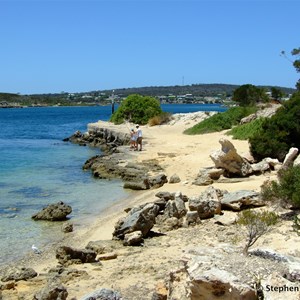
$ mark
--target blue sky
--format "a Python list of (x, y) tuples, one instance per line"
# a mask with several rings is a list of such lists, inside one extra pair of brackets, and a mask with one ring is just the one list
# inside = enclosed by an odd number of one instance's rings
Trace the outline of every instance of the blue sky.
[(14, 92), (23, 94), (34, 93), (77, 92), (133, 87), (212, 83), (268, 85), (294, 87), (299, 75), (288, 60), (280, 56), (282, 49), (289, 53), (294, 48), (300, 47), (299, 16), (300, 0), (237, 0), (233, 1), (221, 0), (204, 1), (200, 0), (141, 0), (137, 1), (121, 0), (100, 1), (84, 0), (79, 1), (71, 0), (34, 1), (22, 0), (0, 0), (0, 92)]

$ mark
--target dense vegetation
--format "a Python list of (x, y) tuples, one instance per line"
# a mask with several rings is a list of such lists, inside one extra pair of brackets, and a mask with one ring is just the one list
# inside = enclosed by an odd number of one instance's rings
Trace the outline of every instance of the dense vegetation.
[(260, 160), (266, 157), (278, 158), (282, 162), (290, 147), (300, 147), (300, 92), (294, 94), (291, 99), (283, 103), (283, 105), (271, 119), (267, 119), (263, 122), (260, 130), (253, 136), (249, 138), (250, 150), (256, 160)]
[(289, 204), (296, 208), (300, 209), (300, 166), (295, 166), (284, 170), (284, 169), (280, 170), (278, 174), (278, 181), (272, 181), (266, 185), (262, 186), (261, 194), (264, 200), (273, 201), (280, 201), (284, 205)]
[(264, 88), (260, 88), (250, 84), (246, 84), (239, 87), (233, 92), (233, 96), (232, 99), (233, 101), (238, 103), (242, 106), (249, 106), (257, 104), (255, 103), (267, 102), (269, 101), (269, 97), (267, 96), (266, 91)]
[(163, 113), (160, 107), (159, 101), (152, 97), (134, 94), (127, 97), (121, 104), (117, 110), (113, 114), (110, 120), (116, 124), (120, 124), (126, 121), (142, 124), (146, 124), (150, 119)]
[(227, 135), (233, 135), (231, 136), (235, 139), (243, 140), (247, 140), (260, 133), (260, 131), (264, 122), (264, 118), (258, 118), (248, 123), (236, 126), (227, 132)]
[(257, 108), (253, 106), (251, 107), (233, 107), (225, 112), (216, 114), (209, 118), (195, 125), (191, 128), (188, 129), (183, 133), (192, 135), (195, 134), (202, 134), (212, 132), (221, 131), (226, 129), (230, 129), (233, 126), (238, 124), (242, 118), (257, 111)]

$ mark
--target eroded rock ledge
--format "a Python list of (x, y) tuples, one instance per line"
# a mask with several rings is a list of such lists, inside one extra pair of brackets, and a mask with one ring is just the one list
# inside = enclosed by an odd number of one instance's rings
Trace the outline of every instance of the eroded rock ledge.
[[(140, 163), (134, 163), (130, 162), (130, 158), (133, 156), (129, 151), (130, 133), (125, 130), (107, 122), (99, 122), (88, 125), (88, 132), (82, 133), (78, 130), (70, 137), (63, 140), (85, 146), (87, 145), (100, 148), (104, 153), (93, 157), (89, 159), (84, 163), (83, 168), (85, 170), (91, 170), (94, 176), (101, 179), (121, 179), (124, 183), (124, 188), (135, 190), (145, 190), (153, 188), (157, 188), (168, 182), (167, 178), (163, 171), (162, 167), (158, 164), (157, 160), (146, 160)], [(107, 126), (113, 127), (109, 129)]]

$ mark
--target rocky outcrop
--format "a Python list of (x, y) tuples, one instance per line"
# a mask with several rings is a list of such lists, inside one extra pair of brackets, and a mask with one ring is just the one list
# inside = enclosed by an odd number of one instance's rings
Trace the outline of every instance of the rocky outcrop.
[(102, 288), (102, 289), (95, 291), (89, 294), (84, 296), (85, 297), (80, 298), (80, 300), (121, 300), (123, 299), (121, 295), (118, 291)]
[(125, 147), (121, 146), (129, 145), (130, 139), (130, 134), (112, 124), (111, 128), (107, 128), (107, 121), (105, 126), (101, 128), (101, 122), (99, 123), (89, 124), (87, 133), (82, 133), (78, 130), (70, 137), (63, 140), (68, 141), (81, 145), (89, 145), (95, 147), (99, 147), (105, 154), (101, 155), (97, 155), (89, 159), (84, 163), (83, 168), (85, 170), (91, 170), (94, 176), (95, 177), (101, 179), (121, 179), (124, 183), (123, 188), (135, 190), (145, 190), (153, 188), (157, 188), (168, 182), (166, 175), (161, 174), (162, 169), (155, 160), (144, 161), (141, 163), (137, 163), (127, 162), (124, 160), (126, 155), (129, 156), (129, 152), (127, 152)]
[(125, 233), (123, 244), (125, 246), (133, 246), (140, 245), (142, 243), (143, 239), (143, 235), (141, 231), (134, 231), (134, 232), (126, 234)]
[[(108, 155), (96, 156), (90, 159), (84, 164), (83, 169), (86, 170), (90, 169), (95, 177), (102, 179), (110, 179), (117, 178), (121, 179), (124, 183), (123, 187), (127, 189), (138, 190), (144, 190), (161, 187), (163, 185), (168, 182), (166, 175), (161, 173), (162, 169), (155, 160), (146, 161), (139, 163), (134, 164), (130, 162), (124, 164), (124, 160), (122, 154), (114, 153), (116, 154)], [(156, 175), (150, 176), (149, 173), (159, 173)]]
[(256, 119), (261, 117), (265, 118), (269, 118), (273, 116), (276, 112), (282, 105), (280, 104), (270, 104), (269, 107), (264, 108), (259, 110), (255, 113), (245, 117), (242, 120), (241, 118), (240, 124), (245, 124), (250, 122)]
[(214, 151), (210, 156), (214, 163), (216, 168), (220, 168), (225, 170), (225, 173), (228, 177), (233, 176), (243, 176), (241, 177), (247, 176), (253, 172), (250, 163), (245, 159), (238, 154), (234, 146), (229, 140), (223, 138), (219, 140), (221, 146), (221, 150)]
[(39, 212), (33, 215), (31, 219), (38, 220), (57, 221), (59, 221), (66, 220), (67, 216), (72, 212), (72, 208), (68, 205), (63, 202), (59, 202), (55, 204), (51, 204), (44, 208)]
[(153, 203), (148, 203), (135, 208), (130, 210), (126, 217), (121, 219), (116, 223), (114, 233), (113, 231), (113, 236), (119, 239), (124, 239), (125, 234), (131, 233), (137, 231), (141, 231), (143, 237), (146, 237), (149, 232), (155, 224), (155, 219), (159, 212), (159, 206)]
[(189, 280), (189, 286), (191, 295), (191, 299), (205, 299), (216, 300), (221, 298), (225, 300), (238, 300), (242, 299), (249, 300), (256, 300), (257, 298), (256, 291), (248, 285), (241, 283), (236, 276), (227, 271), (218, 269), (219, 268), (213, 268), (204, 272), (199, 268), (199, 264), (194, 263), (188, 270)]
[(254, 191), (248, 190), (240, 190), (238, 191), (224, 194), (221, 200), (222, 209), (227, 209), (235, 211), (239, 211), (243, 209), (264, 206), (265, 204), (261, 199), (259, 193)]
[(111, 152), (115, 151), (117, 147), (124, 145), (128, 145), (130, 141), (130, 136), (129, 132), (123, 132), (107, 128), (103, 128), (99, 127), (96, 122), (96, 124), (89, 124), (88, 128), (88, 132), (84, 133), (77, 131), (71, 136), (63, 140), (66, 141), (70, 141), (70, 142), (85, 146), (86, 145), (90, 145), (94, 147), (98, 147), (105, 151)]
[(35, 295), (33, 299), (36, 300), (58, 300), (56, 299), (62, 300), (66, 300), (68, 295), (68, 293), (66, 289), (62, 284), (58, 284), (54, 282), (50, 282), (52, 283), (47, 284), (42, 290)]
[(67, 233), (73, 232), (73, 224), (69, 222), (65, 222), (62, 226), (61, 228), (62, 232)]
[(200, 219), (205, 219), (213, 217), (216, 214), (220, 214), (221, 212), (221, 204), (220, 199), (223, 195), (222, 191), (211, 186), (212, 187), (209, 187), (202, 193), (197, 197), (192, 197), (189, 201), (189, 209), (192, 211), (197, 211)]
[(286, 169), (292, 166), (293, 166), (294, 160), (296, 159), (298, 152), (298, 148), (297, 148), (291, 147), (293, 148), (290, 148), (288, 153), (286, 155), (282, 165), (282, 169)]
[(89, 250), (91, 250), (97, 253), (97, 255), (103, 254), (105, 253), (109, 253), (114, 251), (122, 246), (120, 242), (116, 240), (101, 240), (97, 241), (90, 241), (85, 248)]
[(1, 281), (5, 282), (14, 280), (15, 281), (25, 280), (25, 281), (33, 278), (37, 276), (38, 275), (36, 271), (31, 268), (27, 268), (23, 267), (20, 268), (14, 267), (7, 269), (4, 275), (2, 276)]
[(73, 264), (92, 263), (96, 261), (96, 252), (86, 249), (80, 250), (82, 249), (75, 249), (70, 247), (64, 246), (60, 246), (56, 251), (56, 257), (61, 265), (67, 266), (71, 264)]

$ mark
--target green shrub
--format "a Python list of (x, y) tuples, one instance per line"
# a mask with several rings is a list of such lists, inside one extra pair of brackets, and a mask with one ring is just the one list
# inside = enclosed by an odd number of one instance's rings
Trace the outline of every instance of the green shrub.
[(216, 114), (193, 126), (193, 127), (186, 130), (183, 133), (192, 135), (196, 134), (201, 134), (213, 132), (220, 131), (227, 129), (230, 129), (233, 125), (237, 125), (240, 121), (244, 117), (257, 111), (257, 108), (252, 106), (253, 107), (235, 107), (231, 108), (225, 112)]
[(232, 135), (234, 139), (245, 140), (247, 140), (257, 134), (262, 130), (262, 125), (264, 121), (264, 118), (259, 118), (248, 123), (240, 125), (238, 125), (226, 133), (228, 135)]
[(261, 160), (266, 157), (272, 157), (283, 161), (290, 148), (293, 147), (300, 148), (300, 93), (295, 93), (292, 98), (284, 103), (282, 107), (278, 110), (276, 114), (269, 119), (266, 119), (263, 123), (259, 132), (253, 136), (249, 138), (250, 150), (253, 156), (257, 160)]
[(245, 227), (247, 231), (247, 241), (243, 252), (246, 256), (250, 247), (255, 244), (255, 243), (260, 237), (268, 232), (278, 221), (278, 216), (274, 212), (264, 211), (254, 211), (249, 209), (241, 212), (238, 216), (237, 224), (241, 225)]
[(300, 208), (300, 166), (295, 166), (289, 168), (285, 170), (283, 169), (278, 172), (278, 181), (271, 181), (269, 184), (262, 186), (261, 193), (262, 199), (266, 201), (269, 200), (277, 200), (284, 204), (289, 204), (296, 208)]
[(133, 122), (131, 123), (147, 124), (148, 120), (153, 117), (162, 114), (162, 110), (161, 110), (159, 101), (152, 97), (148, 96), (144, 96), (133, 94), (127, 97), (113, 114), (110, 121), (116, 124), (120, 124), (126, 121)]

